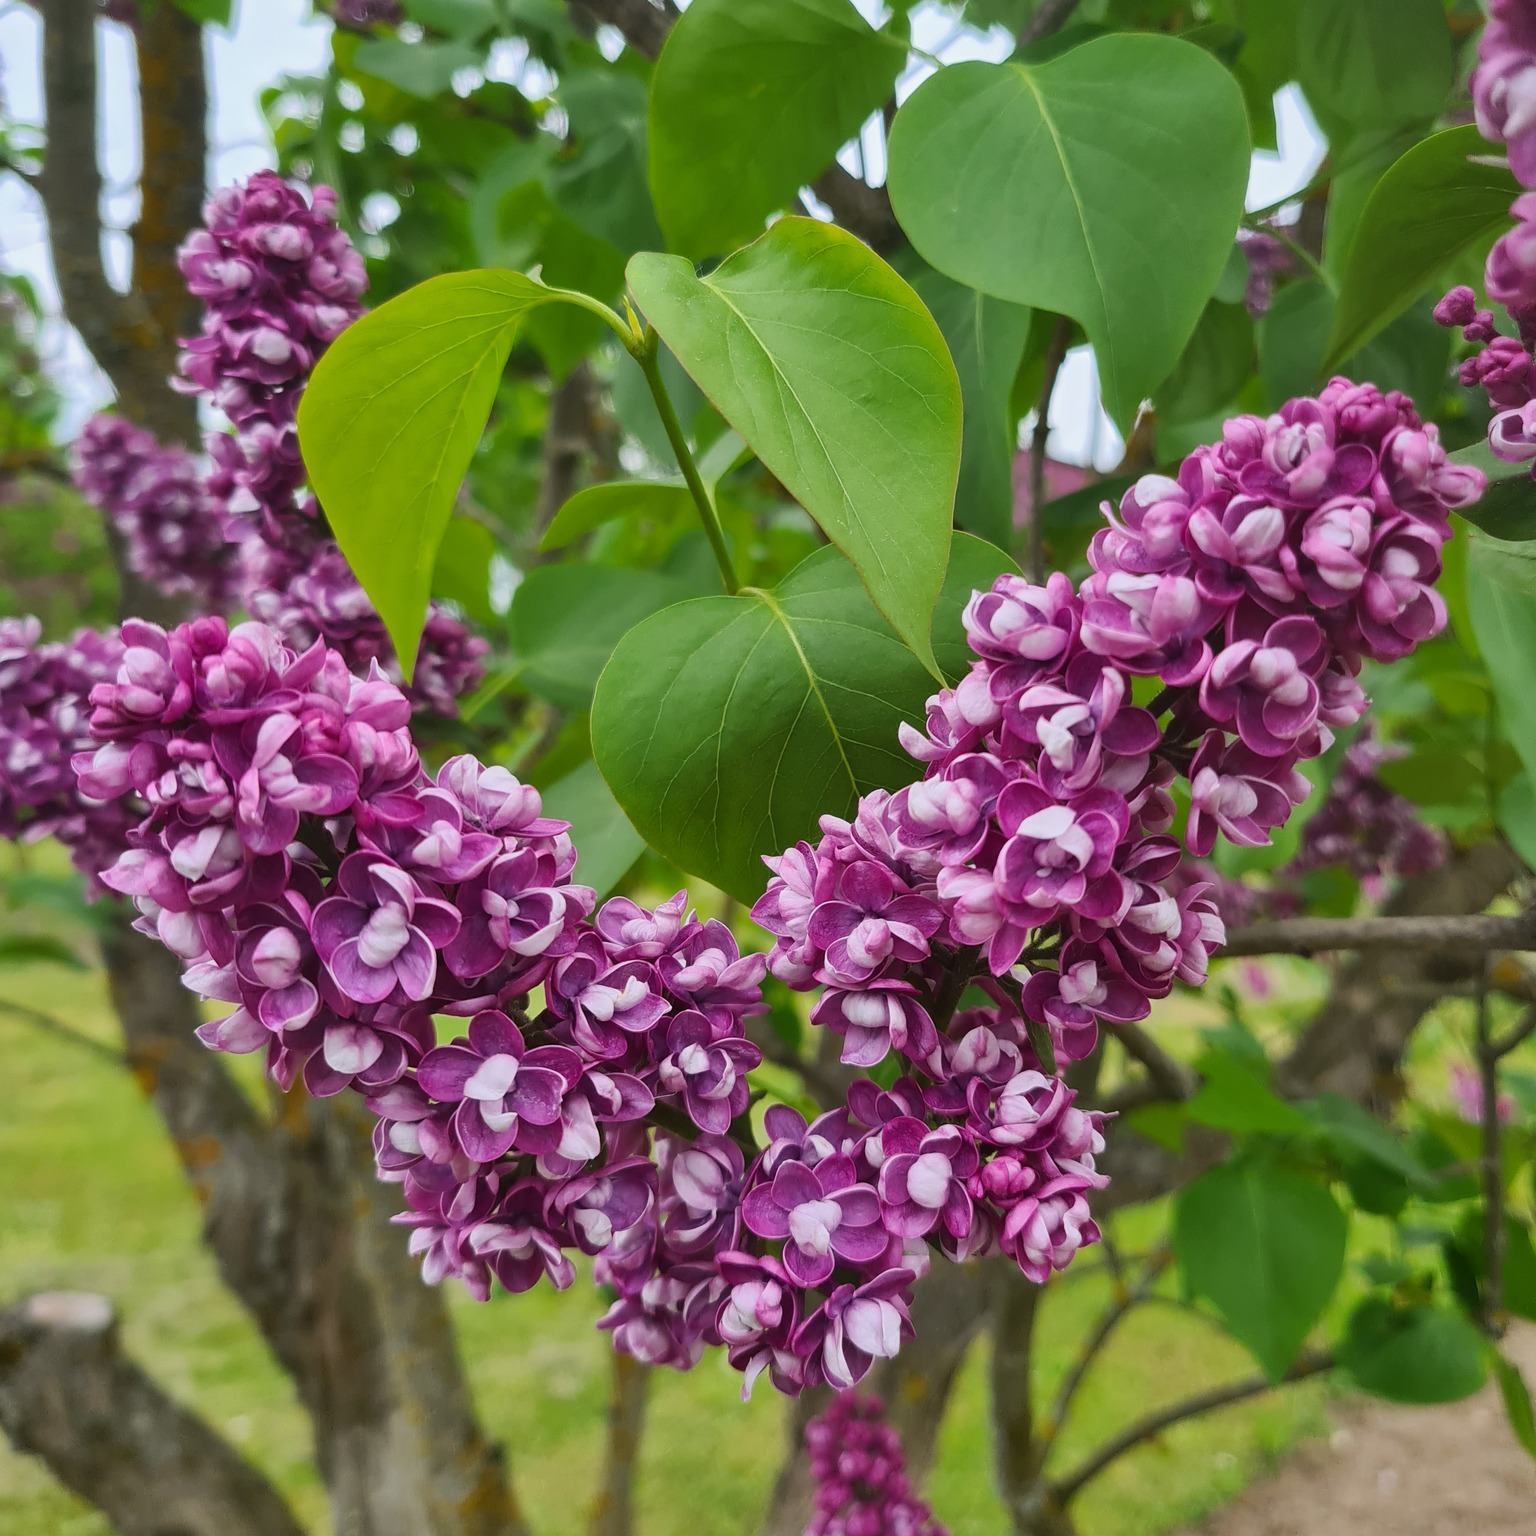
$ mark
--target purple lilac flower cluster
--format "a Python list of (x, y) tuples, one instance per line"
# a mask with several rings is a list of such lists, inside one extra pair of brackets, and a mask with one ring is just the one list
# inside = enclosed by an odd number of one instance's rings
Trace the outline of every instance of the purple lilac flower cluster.
[[(270, 171), (216, 193), (205, 206), (206, 225), (187, 238), (178, 259), (189, 288), (206, 305), (202, 334), (184, 343), (178, 388), (205, 396), (227, 416), (235, 430), (206, 439), (214, 467), (209, 489), (226, 505), (243, 545), (246, 608), (300, 651), (322, 637), (355, 672), (364, 673), (376, 657), (399, 679), (386, 629), (324, 525), (314, 498), (306, 493), (295, 422), (299, 399), (316, 362), (336, 336), (361, 314), (367, 276), (361, 257), (337, 225), (336, 198), (325, 185), (305, 193)], [(432, 712), (452, 716), (457, 698), (477, 686), (488, 644), (435, 604), (428, 615), (412, 697)]]
[(337, 25), (354, 31), (371, 31), (377, 27), (396, 27), (404, 20), (404, 14), (399, 0), (332, 0), (330, 11)]
[[(638, 1358), (685, 1367), (718, 1344), (751, 1383), (764, 1370), (781, 1390), (852, 1385), (910, 1336), (910, 1289), (934, 1250), (959, 1261), (998, 1247), (1040, 1282), (1097, 1237), (1086, 1194), (1100, 1186), (1101, 1116), (1079, 1109), (1056, 1067), (1092, 1050), (1099, 1022), (1132, 1023), (1180, 979), (1197, 984), (1223, 931), (1206, 889), (1181, 880), (1171, 781), (1190, 781), (1186, 844), (1203, 857), (1217, 838), (1262, 843), (1306, 792), (1295, 766), (1363, 712), (1359, 662), (1400, 657), (1445, 622), (1433, 588), (1451, 506), (1474, 498), (1481, 477), (1455, 469), (1403, 398), (1335, 379), (1321, 397), (1229, 423), (1221, 443), (1191, 454), (1176, 479), (1144, 476), (1094, 543), (1082, 591), (1058, 574), (1042, 588), (1005, 576), (966, 608), (972, 672), (930, 701), (926, 732), (903, 731), (925, 777), (903, 791), (866, 796), (852, 821), (825, 818), (822, 839), (769, 860), (775, 876), (753, 914), (776, 938), (771, 956), (741, 955), (728, 928), (690, 914), (684, 893), (650, 911), (617, 897), (594, 916), (563, 824), (543, 818), (536, 792), (466, 756), (426, 775), (409, 738), (410, 701), (375, 668), (364, 681), (321, 639), (300, 654), (265, 624), (126, 625), (116, 680), (92, 690), (91, 727), (101, 746), (76, 758), (83, 794), (132, 797), (148, 811), (103, 881), (138, 901), (142, 923), (187, 961), (189, 986), (233, 1010), (201, 1031), (215, 1049), (266, 1050), (271, 1074), (321, 1095), (354, 1088), (376, 1113), (380, 1175), (401, 1184), (427, 1278), (460, 1277), (475, 1294), (572, 1282), (575, 1250), (618, 1295), (602, 1324)], [(822, 990), (811, 1019), (841, 1036), (845, 1063), (883, 1070), (813, 1122), (780, 1103), (752, 1135), (746, 1077), (761, 1057), (744, 1032), (768, 967), (794, 988)], [(438, 1044), (434, 1015), (468, 1020), (460, 1037)], [(1136, 677), (1162, 684), (1150, 708), (1133, 702)]]
[(1511, 171), (1526, 190), (1511, 205), (1517, 224), (1492, 246), (1485, 267), (1484, 283), (1489, 299), (1505, 309), (1518, 334), (1499, 334), (1492, 310), (1479, 308), (1472, 288), (1454, 287), (1434, 309), (1440, 325), (1461, 328), (1463, 337), (1480, 349), (1459, 364), (1462, 384), (1484, 389), (1496, 413), (1489, 427), (1489, 444), (1495, 456), (1511, 464), (1536, 461), (1536, 261), (1536, 8), (1527, 0), (1491, 0), (1471, 83), (1477, 126), (1488, 141), (1506, 145)]
[(885, 1419), (881, 1399), (844, 1392), (806, 1427), (806, 1445), (815, 1486), (812, 1517), (804, 1536), (948, 1536), (912, 1488), (907, 1476), (905, 1457), (898, 1433)]
[(115, 634), (80, 630), (66, 642), (42, 643), (38, 619), (0, 619), (0, 837), (26, 842), (53, 835), (67, 845), (78, 868), (91, 880), (115, 858), (135, 818), (130, 808), (116, 801), (81, 794), (70, 766), (72, 754), (91, 746), (88, 697), (93, 686), (114, 676), (123, 649)]
[(130, 568), (147, 582), (170, 594), (186, 596), (202, 609), (220, 611), (231, 603), (236, 582), (234, 553), (219, 499), (211, 492), (195, 459), (181, 448), (161, 445), (152, 433), (109, 412), (90, 418), (72, 447), (74, 481), (84, 496), (103, 512), (123, 538)]
[[(1240, 845), (1264, 844), (1309, 790), (1296, 764), (1327, 749), (1333, 727), (1355, 723), (1367, 705), (1357, 677), (1362, 658), (1397, 659), (1444, 626), (1445, 607), (1433, 589), (1452, 506), (1476, 498), (1482, 477), (1453, 467), (1404, 397), (1337, 379), (1316, 399), (1292, 401), (1277, 416), (1229, 421), (1221, 442), (1190, 454), (1177, 477), (1143, 476), (1090, 547), (1093, 574), (1079, 592), (1059, 573), (1041, 587), (1007, 575), (970, 601), (964, 620), (976, 661), (966, 679), (930, 700), (926, 733), (903, 729), (905, 748), (926, 766), (919, 784), (864, 797), (852, 822), (824, 818), (822, 839), (768, 860), (775, 875), (753, 915), (776, 938), (769, 969), (795, 989), (821, 989), (811, 1019), (843, 1036), (843, 1062), (872, 1069), (894, 1054), (904, 1075), (885, 1095), (866, 1084), (802, 1139), (786, 1128), (767, 1155), (768, 1191), (748, 1187), (743, 1222), (759, 1239), (783, 1239), (778, 1290), (863, 1295), (891, 1283), (875, 1238), (925, 1238), (956, 1259), (998, 1246), (1038, 1281), (1097, 1236), (1086, 1202), (1101, 1141), (1096, 1117), (1077, 1110), (1054, 1068), (1091, 1052), (1099, 1024), (1138, 1022), (1178, 979), (1198, 985), (1224, 930), (1207, 887), (1180, 879), (1172, 779), (1188, 780), (1187, 849), (1204, 858), (1220, 835)], [(1138, 676), (1164, 685), (1150, 709), (1132, 701)], [(900, 1291), (879, 1293), (899, 1327)]]
[(1267, 313), (1273, 298), (1276, 278), (1290, 270), (1295, 261), (1282, 241), (1273, 234), (1262, 230), (1239, 229), (1236, 242), (1246, 260), (1248, 275), (1243, 296), (1243, 303), (1250, 316), (1257, 319)]
[(1428, 873), (1443, 865), (1448, 851), (1443, 833), (1420, 820), (1415, 805), (1385, 784), (1377, 774), (1384, 764), (1405, 754), (1406, 748), (1381, 742), (1367, 729), (1349, 746), (1323, 800), (1303, 826), (1297, 853), (1277, 874), (1281, 880), (1327, 867), (1342, 867), (1363, 883), (1379, 887), (1386, 879)]

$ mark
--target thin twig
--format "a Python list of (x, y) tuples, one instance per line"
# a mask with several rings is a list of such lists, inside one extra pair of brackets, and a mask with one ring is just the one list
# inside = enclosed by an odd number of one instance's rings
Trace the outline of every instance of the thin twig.
[(1486, 951), (1527, 949), (1536, 944), (1536, 910), (1515, 916), (1463, 915), (1409, 916), (1342, 919), (1298, 918), (1254, 923), (1232, 931), (1220, 953), (1224, 957), (1253, 956), (1271, 954), (1310, 955), (1327, 951), (1397, 949)]
[[(1490, 1053), (1496, 1061), (1508, 1055), (1536, 1031), (1536, 1005), (1527, 1009), (1520, 1022), (1504, 1035), (1491, 1039), (1489, 1043)], [(1496, 986), (1490, 986), (1490, 991), (1502, 991), (1506, 989)]]
[(1332, 1354), (1311, 1352), (1302, 1356), (1278, 1383), (1263, 1375), (1258, 1375), (1189, 1397), (1138, 1420), (1107, 1442), (1066, 1477), (1052, 1481), (1051, 1492), (1054, 1502), (1063, 1507), (1090, 1482), (1126, 1453), (1179, 1423), (1222, 1407), (1266, 1392), (1283, 1383), (1297, 1382), (1331, 1369), (1335, 1363)]
[(1504, 1248), (1502, 1155), (1499, 1113), (1498, 1056), (1491, 1033), (1487, 985), (1479, 988), (1475, 1019), (1477, 1060), (1482, 1098), (1480, 1116), (1481, 1179), (1483, 1190), (1483, 1241), (1485, 1274), (1480, 1294), (1479, 1317), (1485, 1331), (1495, 1338), (1502, 1334)]
[(1045, 468), (1051, 399), (1070, 339), (1072, 323), (1068, 317), (1060, 315), (1057, 319), (1045, 356), (1041, 387), (1032, 438), (1030, 473), (1030, 518), (1028, 532), (1027, 570), (1031, 581), (1042, 585), (1045, 578), (1043, 531), (1043, 510), (1045, 499)]
[(1199, 1080), (1193, 1069), (1169, 1055), (1144, 1029), (1135, 1023), (1114, 1024), (1112, 1031), (1128, 1055), (1146, 1068), (1152, 1083), (1164, 1098), (1179, 1101), (1191, 1097), (1198, 1088)]
[(1041, 4), (1019, 31), (1017, 45), (1022, 50), (1059, 30), (1071, 16), (1078, 4), (1078, 0), (1042, 0)]
[(117, 1066), (123, 1066), (125, 1059), (121, 1052), (88, 1035), (53, 1015), (7, 999), (0, 999), (0, 1012), (25, 1020), (44, 1032), (84, 1049)]
[(1117, 1278), (1115, 1294), (1100, 1316), (1058, 1389), (1040, 1437), (1047, 1449), (1056, 1441), (1063, 1427), (1072, 1402), (1089, 1369), (1121, 1322), (1136, 1306), (1145, 1301), (1172, 1258), (1171, 1248), (1161, 1245), (1147, 1257), (1141, 1276), (1132, 1287)]

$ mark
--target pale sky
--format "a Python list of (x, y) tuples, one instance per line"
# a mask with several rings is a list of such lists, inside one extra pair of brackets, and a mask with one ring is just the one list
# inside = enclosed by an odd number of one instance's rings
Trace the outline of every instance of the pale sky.
[[(312, 72), (327, 59), (330, 22), (311, 16), (309, 0), (236, 0), (233, 34), (207, 31), (211, 106), (209, 183), (219, 185), (274, 163), (257, 95), (280, 74)], [(126, 229), (135, 215), (140, 154), (133, 103), (134, 75), (131, 43), (124, 27), (99, 20), (101, 120), (99, 151), (107, 191), (103, 203), (110, 226)], [(1049, 453), (1058, 459), (1110, 468), (1119, 460), (1123, 443), (1099, 407), (1091, 351), (1083, 347), (1068, 355), (1052, 401)], [(1298, 92), (1291, 86), (1277, 96), (1280, 153), (1255, 153), (1248, 192), (1249, 207), (1265, 206), (1306, 185), (1323, 156), (1323, 142)], [(7, 114), (14, 120), (36, 124), (41, 116), (39, 19), (31, 7), (16, 0), (0, 0), (0, 86)], [(41, 212), (35, 194), (15, 176), (0, 173), (0, 266), (32, 276), (56, 316), (57, 295), (47, 257)], [(70, 436), (85, 417), (110, 401), (110, 390), (70, 327), (55, 318), (43, 336), (44, 358), (70, 403), (63, 431)], [(1011, 43), (1001, 27), (988, 34), (957, 25), (952, 10), (926, 2), (912, 11), (913, 45), (953, 63), (968, 58), (1002, 59)], [(861, 151), (872, 182), (884, 180), (882, 137), (872, 121), (862, 137), (860, 151), (848, 146), (839, 158), (856, 171)], [(126, 277), (126, 237), (107, 235), (108, 268), (119, 278)], [(933, 68), (917, 62), (897, 86), (903, 100)], [(882, 0), (854, 0), (859, 9), (873, 21), (883, 20)]]

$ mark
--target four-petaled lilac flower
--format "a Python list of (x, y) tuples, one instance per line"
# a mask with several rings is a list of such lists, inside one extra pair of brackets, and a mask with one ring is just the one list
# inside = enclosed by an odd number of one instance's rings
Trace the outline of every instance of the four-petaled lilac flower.
[(513, 1148), (522, 1122), (542, 1127), (558, 1121), (563, 1097), (581, 1080), (582, 1062), (575, 1051), (554, 1044), (527, 1049), (519, 1028), (500, 1010), (486, 1010), (473, 1017), (466, 1037), (427, 1052), (417, 1071), (417, 1082), (439, 1103), (457, 1105), (452, 1121), (452, 1132), (464, 1155), (481, 1164), (493, 1163)]
[(949, 1124), (931, 1132), (923, 1121), (905, 1116), (884, 1125), (880, 1137), (883, 1156), (877, 1184), (886, 1229), (903, 1238), (924, 1237), (940, 1223), (953, 1239), (964, 1239), (973, 1225), (974, 1211), (965, 1183), (977, 1169), (978, 1155), (974, 1141), (962, 1128)]
[(912, 965), (928, 956), (928, 942), (943, 924), (942, 911), (932, 899), (910, 893), (887, 867), (864, 859), (839, 870), (834, 891), (818, 904), (808, 924), (808, 937), (817, 948), (824, 951), (823, 978), (831, 985), (854, 988), (871, 979), (892, 959)]
[(725, 1134), (734, 1118), (746, 1109), (748, 1097), (746, 1073), (761, 1063), (761, 1051), (745, 1039), (717, 1038), (708, 1017), (690, 1009), (677, 1014), (667, 1028), (666, 1053), (657, 1067), (657, 1084), (664, 1094), (681, 1094), (690, 1119), (705, 1132)]
[(856, 1268), (871, 1264), (885, 1253), (889, 1237), (881, 1222), (880, 1201), (874, 1188), (858, 1181), (852, 1159), (837, 1153), (812, 1168), (798, 1162), (784, 1162), (770, 1183), (751, 1189), (742, 1203), (742, 1216), (748, 1228), (759, 1237), (785, 1240), (782, 1261), (790, 1275), (803, 1287), (819, 1286), (831, 1276), (839, 1261)]
[(314, 912), (312, 931), (316, 950), (342, 994), (361, 1004), (381, 1003), (397, 995), (416, 1003), (430, 996), (437, 974), (436, 951), (447, 945), (457, 933), (461, 922), (455, 906), (425, 892), (410, 875), (383, 858), (361, 852), (346, 856), (335, 883), (341, 894), (326, 898)]
[(1238, 639), (1216, 655), (1200, 689), (1200, 705), (1209, 717), (1224, 724), (1234, 723), (1245, 747), (1265, 757), (1278, 757), (1293, 752), (1317, 724), (1319, 694), (1314, 674), (1326, 657), (1323, 633), (1314, 619), (1298, 615), (1277, 620), (1265, 630), (1262, 640)]

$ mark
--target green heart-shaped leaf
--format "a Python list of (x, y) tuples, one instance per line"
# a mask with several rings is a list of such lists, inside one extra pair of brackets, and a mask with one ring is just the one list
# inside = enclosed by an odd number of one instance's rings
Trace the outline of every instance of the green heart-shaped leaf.
[[(592, 713), (593, 756), (633, 826), (664, 856), (748, 902), (761, 893), (766, 877), (760, 858), (814, 835), (821, 814), (848, 815), (862, 793), (911, 781), (921, 768), (898, 744), (899, 724), (920, 721), (933, 679), (872, 607), (851, 566), (832, 548), (805, 559), (772, 593), (752, 588), (734, 597), (707, 597), (666, 609), (630, 630), (618, 644), (599, 683)], [(934, 624), (935, 651), (949, 676), (958, 677), (970, 660), (958, 616), (973, 589), (987, 586), (1013, 563), (993, 545), (956, 533), (950, 573)]]
[(519, 272), (488, 269), (431, 278), (362, 317), (331, 344), (306, 387), (298, 412), (298, 433), (308, 475), (343, 552), (388, 629), (407, 680), (412, 674), (437, 553), (459, 489), (485, 426), (519, 324), (532, 308), (557, 301), (603, 311), (588, 296), (551, 288)]
[(678, 360), (754, 452), (853, 563), (877, 607), (924, 664), (932, 664), (929, 636), (935, 602), (943, 584), (961, 445), (960, 384), (939, 328), (911, 287), (864, 244), (842, 230), (805, 218), (783, 218), (758, 240), (701, 279), (686, 258), (642, 253), (628, 263), (630, 290)]
[(694, 0), (673, 26), (653, 73), (649, 109), (650, 183), (657, 212), (673, 248), (699, 258), (728, 251), (761, 233), (768, 213), (793, 205), (798, 190), (830, 166), (839, 147), (890, 97), (908, 52), (902, 40), (873, 29), (848, 0)]
[(1249, 166), (1249, 135), (1241, 91), (1231, 75), (1204, 49), (1172, 37), (1125, 33), (1099, 37), (1044, 62), (962, 63), (938, 71), (901, 107), (891, 136), (889, 186), (895, 214), (923, 258), (958, 282), (1019, 304), (1070, 315), (1083, 325), (1095, 349), (1106, 406), (1123, 429), (1177, 362), (1221, 273), (1242, 211)]

